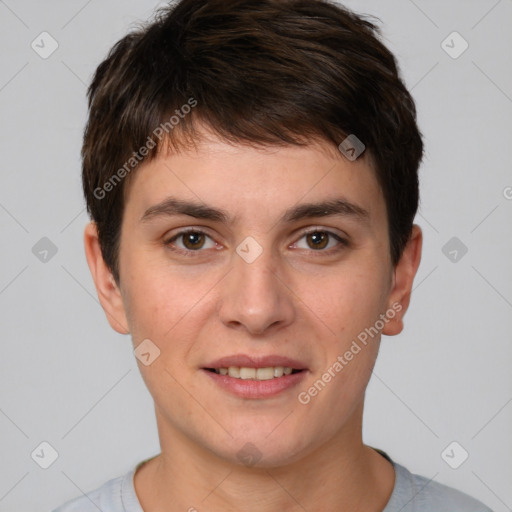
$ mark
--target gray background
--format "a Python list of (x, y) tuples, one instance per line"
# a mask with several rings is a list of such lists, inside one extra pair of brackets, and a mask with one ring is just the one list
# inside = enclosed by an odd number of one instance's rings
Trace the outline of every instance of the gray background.
[[(136, 20), (146, 20), (158, 4), (153, 1), (44, 1), (0, 0), (0, 35), (2, 63), (0, 71), (1, 147), (0, 226), (2, 234), (0, 257), (0, 303), (2, 334), (0, 373), (0, 512), (31, 512), (48, 510), (129, 470), (136, 462), (160, 452), (152, 401), (139, 374), (129, 338), (111, 331), (97, 299), (83, 250), (82, 234), (87, 218), (81, 193), (79, 152), (86, 113), (85, 91), (93, 72), (110, 48)], [(512, 342), (512, 278), (511, 253), (512, 188), (512, 0), (387, 0), (348, 0), (346, 6), (381, 17), (385, 42), (397, 55), (406, 82), (417, 101), (420, 126), (425, 136), (426, 156), (421, 171), (422, 206), (416, 222), (424, 229), (425, 245), (404, 332), (396, 337), (383, 337), (381, 353), (368, 389), (364, 429), (364, 442), (382, 449), (410, 470), (472, 494), (499, 512), (512, 509)], [(46, 30), (60, 45), (48, 59), (41, 58), (30, 46)], [(470, 46), (459, 58), (452, 58), (441, 44), (455, 30)], [(38, 466), (50, 452), (36, 448), (46, 440), (59, 454), (48, 470)], [(32, 249), (45, 236), (58, 248), (45, 257)], [(461, 447), (441, 454), (455, 440), (470, 456), (457, 470), (449, 466), (461, 461)], [(452, 54), (463, 48), (461, 39), (447, 39)], [(454, 247), (443, 248), (452, 237), (457, 237)], [(469, 250), (462, 257), (461, 243)]]

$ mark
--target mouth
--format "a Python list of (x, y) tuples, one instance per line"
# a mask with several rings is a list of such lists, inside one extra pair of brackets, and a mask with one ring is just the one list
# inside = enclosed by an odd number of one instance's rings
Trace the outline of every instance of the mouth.
[(257, 355), (237, 354), (218, 359), (210, 362), (201, 369), (204, 375), (208, 377), (216, 388), (243, 399), (268, 399), (286, 394), (291, 391), (304, 381), (310, 369), (299, 360), (277, 355)]
[(208, 368), (204, 368), (204, 369), (217, 375), (228, 376), (235, 379), (248, 380), (263, 381), (277, 379), (304, 371), (303, 369), (298, 369), (290, 367), (280, 366), (258, 367), (246, 367), (228, 366), (230, 367)]

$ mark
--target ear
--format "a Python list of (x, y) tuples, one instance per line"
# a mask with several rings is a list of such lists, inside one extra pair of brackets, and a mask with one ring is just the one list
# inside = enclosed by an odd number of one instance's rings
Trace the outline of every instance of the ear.
[(90, 222), (85, 228), (84, 235), (84, 244), (87, 261), (94, 281), (98, 297), (109, 323), (114, 330), (121, 334), (129, 334), (128, 324), (121, 293), (110, 270), (104, 261), (99, 242), (97, 227), (94, 222)]
[(393, 285), (388, 300), (388, 310), (392, 310), (396, 312), (395, 316), (388, 321), (381, 332), (386, 335), (398, 335), (403, 329), (403, 318), (409, 306), (412, 289), (413, 281), (420, 263), (422, 247), (422, 232), (419, 226), (413, 225), (411, 236), (396, 267), (395, 266)]

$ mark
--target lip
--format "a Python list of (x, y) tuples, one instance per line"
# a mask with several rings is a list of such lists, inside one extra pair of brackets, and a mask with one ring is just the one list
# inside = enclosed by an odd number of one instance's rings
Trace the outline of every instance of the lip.
[(249, 379), (245, 380), (222, 375), (210, 371), (206, 369), (201, 369), (201, 372), (205, 374), (217, 385), (222, 389), (235, 396), (248, 399), (261, 399), (270, 398), (275, 396), (298, 385), (305, 377), (309, 372), (306, 370), (276, 378), (261, 381)]
[[(200, 370), (222, 389), (240, 398), (255, 399), (271, 398), (299, 384), (305, 377), (308, 372), (307, 366), (303, 363), (295, 359), (284, 356), (276, 355), (259, 355), (237, 354), (220, 358), (209, 363)], [(276, 366), (289, 367), (295, 370), (303, 370), (299, 372), (268, 380), (239, 379), (209, 371), (209, 369), (214, 369), (234, 367), (260, 368), (273, 367), (278, 367)]]
[(203, 369), (214, 369), (234, 367), (260, 368), (281, 366), (299, 370), (308, 370), (307, 366), (298, 360), (283, 356), (275, 355), (258, 356), (254, 355), (252, 356), (245, 354), (238, 354), (236, 355), (226, 356), (211, 362), (204, 366)]

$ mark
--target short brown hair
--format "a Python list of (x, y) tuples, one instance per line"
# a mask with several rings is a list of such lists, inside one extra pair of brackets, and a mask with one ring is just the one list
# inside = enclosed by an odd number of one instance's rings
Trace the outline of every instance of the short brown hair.
[[(395, 57), (380, 41), (376, 23), (327, 0), (182, 0), (157, 11), (154, 20), (131, 32), (116, 43), (106, 58), (98, 67), (88, 90), (89, 116), (84, 135), (82, 178), (88, 212), (97, 225), (103, 258), (119, 284), (118, 256), (121, 225), (127, 188), (138, 162), (152, 160), (164, 143), (175, 149), (197, 141), (199, 123), (208, 126), (225, 141), (242, 144), (259, 145), (307, 144), (316, 139), (328, 140), (337, 146), (351, 133), (362, 141), (375, 163), (377, 178), (382, 189), (387, 208), (392, 263), (396, 265), (410, 236), (419, 200), (418, 168), (423, 154), (422, 138), (416, 123), (415, 103), (401, 80)], [(154, 137), (157, 128), (165, 129), (165, 137)]]

